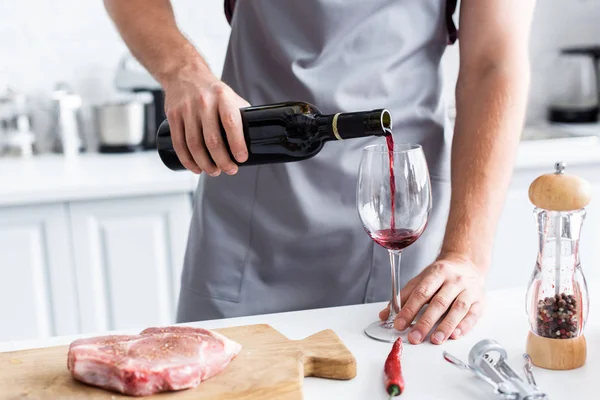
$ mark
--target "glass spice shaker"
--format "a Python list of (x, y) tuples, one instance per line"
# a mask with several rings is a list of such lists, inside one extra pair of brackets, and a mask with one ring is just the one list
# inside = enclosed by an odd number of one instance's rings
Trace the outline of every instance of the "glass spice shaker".
[(538, 177), (532, 183), (529, 189), (529, 200), (536, 206), (534, 213), (538, 227), (539, 243), (537, 262), (529, 283), (526, 308), (529, 319), (530, 329), (527, 339), (527, 352), (536, 366), (554, 370), (565, 370), (577, 368), (586, 363), (586, 342), (583, 332), (588, 314), (588, 293), (586, 281), (579, 261), (579, 245), (580, 233), (586, 213), (585, 209), (591, 198), (591, 187), (588, 182), (579, 177), (565, 173), (565, 164), (559, 161), (555, 166), (555, 172)]

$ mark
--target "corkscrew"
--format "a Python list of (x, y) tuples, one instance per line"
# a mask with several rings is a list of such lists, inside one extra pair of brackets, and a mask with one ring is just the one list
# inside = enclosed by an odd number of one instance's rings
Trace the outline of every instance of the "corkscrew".
[(535, 382), (529, 361), (528, 355), (524, 355), (526, 363), (524, 369), (527, 380), (523, 380), (520, 375), (515, 372), (507, 362), (507, 352), (505, 348), (495, 341), (491, 339), (485, 339), (475, 344), (470, 351), (468, 364), (447, 352), (443, 353), (444, 359), (459, 368), (469, 370), (476, 376), (488, 384), (500, 398), (510, 400), (549, 400), (548, 395), (542, 392), (538, 387)]

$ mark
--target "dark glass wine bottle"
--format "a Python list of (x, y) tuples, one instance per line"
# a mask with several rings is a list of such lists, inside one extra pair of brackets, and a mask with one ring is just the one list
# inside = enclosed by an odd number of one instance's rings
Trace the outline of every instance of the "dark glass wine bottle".
[[(248, 160), (242, 163), (236, 161), (229, 148), (224, 127), (220, 126), (223, 139), (232, 160), (240, 166), (298, 161), (313, 157), (322, 149), (326, 141), (373, 136), (386, 136), (391, 132), (392, 122), (390, 112), (384, 109), (324, 115), (313, 105), (303, 102), (286, 102), (274, 104), (241, 108), (241, 115), (245, 140), (248, 150)], [(173, 146), (168, 120), (164, 120), (159, 127), (157, 134), (157, 149), (161, 159), (166, 166), (173, 170), (185, 169), (179, 160)]]

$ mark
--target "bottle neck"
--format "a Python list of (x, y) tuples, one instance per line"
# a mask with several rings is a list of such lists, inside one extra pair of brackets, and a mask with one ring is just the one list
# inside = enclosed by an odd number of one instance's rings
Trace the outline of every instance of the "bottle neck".
[(331, 115), (325, 115), (317, 116), (316, 120), (318, 128), (319, 136), (324, 140), (341, 140), (371, 136), (385, 136), (391, 134), (392, 122), (390, 112), (384, 109), (368, 111), (343, 113), (339, 113)]

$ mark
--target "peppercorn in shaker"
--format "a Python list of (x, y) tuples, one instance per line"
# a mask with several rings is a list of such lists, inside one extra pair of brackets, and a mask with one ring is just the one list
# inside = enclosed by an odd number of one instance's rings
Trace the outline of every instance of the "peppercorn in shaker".
[(583, 332), (588, 313), (588, 290), (579, 259), (579, 243), (580, 233), (586, 214), (585, 208), (591, 199), (591, 187), (588, 182), (579, 177), (565, 173), (565, 164), (561, 162), (555, 164), (555, 172), (542, 175), (533, 181), (529, 189), (529, 200), (535, 205), (534, 214), (538, 227), (539, 245), (536, 265), (530, 280), (527, 292), (527, 312), (531, 329), (527, 338), (527, 349), (533, 364), (539, 367), (556, 370), (564, 370), (577, 368), (583, 365), (586, 359), (586, 342)]

